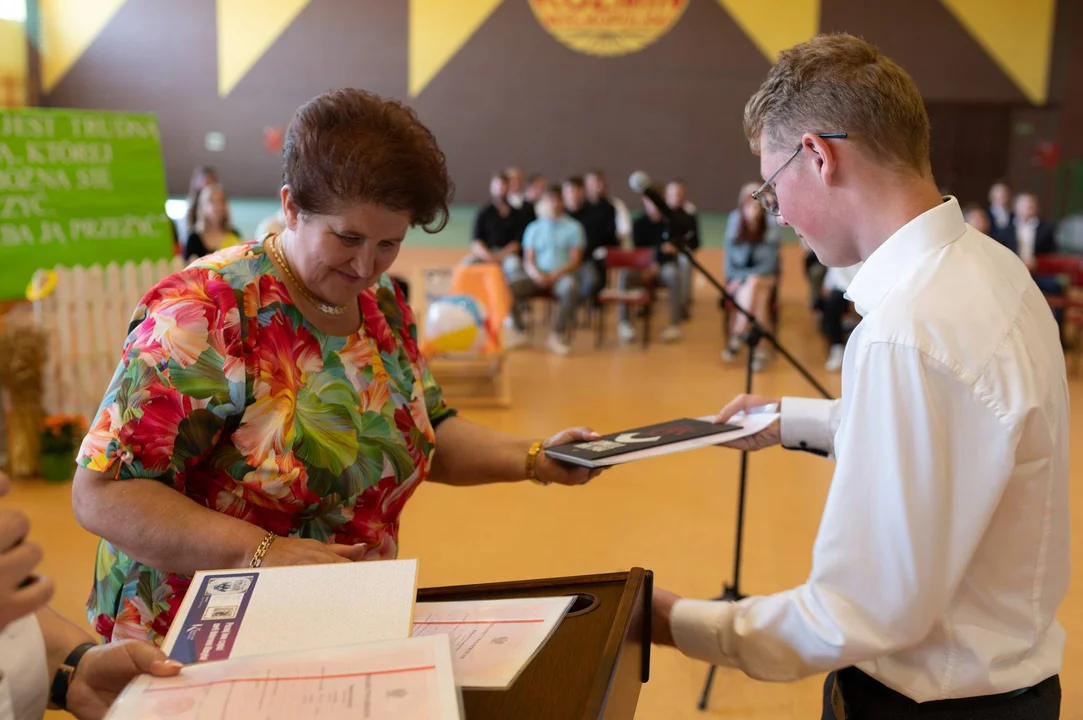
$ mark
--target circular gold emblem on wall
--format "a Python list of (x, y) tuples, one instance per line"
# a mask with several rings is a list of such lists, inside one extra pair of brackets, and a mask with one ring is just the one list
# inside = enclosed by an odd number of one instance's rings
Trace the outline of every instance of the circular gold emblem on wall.
[(689, 0), (529, 0), (533, 12), (543, 27), (559, 41), (571, 49), (587, 54), (601, 56), (614, 56), (636, 52), (651, 44), (667, 33), (680, 18)]

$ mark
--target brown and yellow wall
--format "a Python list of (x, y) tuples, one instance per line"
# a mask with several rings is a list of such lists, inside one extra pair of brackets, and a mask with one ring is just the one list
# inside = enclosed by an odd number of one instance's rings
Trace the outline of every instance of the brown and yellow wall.
[[(512, 164), (557, 177), (595, 165), (608, 169), (619, 191), (631, 170), (642, 169), (659, 178), (685, 176), (699, 205), (716, 210), (730, 207), (740, 183), (759, 174), (741, 131), (741, 110), (779, 50), (823, 31), (849, 31), (869, 39), (911, 71), (926, 98), (934, 124), (934, 168), (942, 185), (966, 199), (978, 199), (991, 179), (1006, 173), (1022, 186), (1043, 182), (1031, 163), (1039, 141), (1063, 140), (1062, 117), (1083, 117), (1082, 59), (1071, 41), (1083, 33), (1081, 0), (546, 0), (34, 0), (40, 23), (40, 80), (43, 105), (155, 111), (159, 114), (171, 192), (183, 192), (193, 165), (215, 164), (234, 196), (262, 196), (274, 193), (279, 173), (274, 137), (300, 103), (329, 87), (355, 86), (408, 100), (433, 129), (446, 152), (463, 202), (483, 199), (488, 172)], [(207, 133), (218, 133), (220, 151), (208, 151)]]

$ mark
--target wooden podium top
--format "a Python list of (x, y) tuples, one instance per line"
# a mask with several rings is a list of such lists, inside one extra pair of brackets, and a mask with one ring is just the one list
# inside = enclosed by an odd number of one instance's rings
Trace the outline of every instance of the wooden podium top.
[(634, 716), (641, 685), (649, 679), (652, 573), (639, 567), (624, 573), (424, 589), (418, 591), (418, 601), (447, 601), (578, 595), (577, 600), (541, 650), (507, 691), (464, 690), (465, 717), (469, 720), (544, 718), (554, 720), (578, 718), (630, 719)]

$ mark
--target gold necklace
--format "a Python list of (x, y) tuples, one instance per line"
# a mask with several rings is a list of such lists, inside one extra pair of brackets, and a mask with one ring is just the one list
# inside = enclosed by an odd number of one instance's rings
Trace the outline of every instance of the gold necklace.
[(331, 315), (342, 315), (347, 309), (347, 305), (333, 305), (316, 298), (293, 273), (285, 257), (280, 245), (280, 235), (275, 235), (270, 240), (271, 250), (289, 279), (301, 292), (306, 298), (322, 312)]

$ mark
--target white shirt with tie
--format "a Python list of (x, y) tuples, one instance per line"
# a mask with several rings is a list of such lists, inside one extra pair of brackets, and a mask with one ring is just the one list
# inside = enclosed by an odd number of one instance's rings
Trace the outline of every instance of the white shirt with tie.
[(782, 445), (831, 455), (837, 461), (806, 583), (791, 590), (736, 602), (681, 600), (672, 609), (672, 631), (679, 650), (716, 665), (738, 667), (754, 678), (783, 682), (852, 665), (917, 702), (1000, 693), (1034, 685), (1060, 671), (1066, 634), (1055, 616), (1069, 585), (1069, 400), (1063, 355), (1053, 314), (1022, 262), (1006, 248), (965, 224), (957, 200), (951, 198), (901, 228), (866, 260), (847, 290), (863, 319), (845, 348), (841, 401), (783, 398), (781, 425)]
[(0, 632), (0, 720), (41, 720), (48, 705), (48, 672), (44, 639), (36, 616), (32, 614), (11, 623)]

